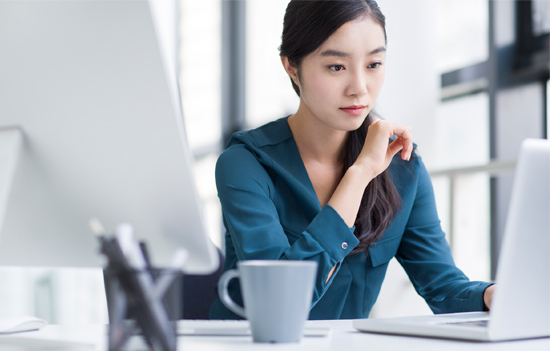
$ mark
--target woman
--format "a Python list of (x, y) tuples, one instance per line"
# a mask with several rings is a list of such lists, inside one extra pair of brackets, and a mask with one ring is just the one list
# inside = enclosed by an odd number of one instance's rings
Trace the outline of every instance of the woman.
[[(431, 182), (421, 159), (415, 154), (410, 127), (373, 118), (371, 111), (384, 81), (386, 44), (385, 19), (374, 0), (340, 1), (292, 1), (287, 7), (280, 51), (281, 61), (300, 100), (298, 112), (250, 131), (235, 133), (217, 162), (216, 181), (226, 229), (226, 253), (225, 270), (235, 268), (238, 260), (265, 259), (313, 260), (319, 262), (310, 319), (338, 319), (367, 318), (377, 297), (389, 262), (394, 255), (405, 269), (416, 289), (435, 313), (482, 310), (489, 307), (493, 289), (489, 283), (472, 282), (455, 266), (437, 215)], [(218, 319), (240, 318), (227, 310), (218, 299), (211, 309), (211, 317)], [(238, 282), (233, 281), (229, 289), (234, 300), (242, 303)]]

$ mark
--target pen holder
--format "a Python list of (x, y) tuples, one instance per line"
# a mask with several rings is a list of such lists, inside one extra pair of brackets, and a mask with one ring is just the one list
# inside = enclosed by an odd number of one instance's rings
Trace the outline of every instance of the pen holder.
[(182, 318), (181, 313), (182, 294), (181, 287), (182, 272), (174, 269), (119, 270), (108, 267), (103, 270), (109, 317), (109, 329), (108, 342), (110, 351), (135, 351), (139, 350), (172, 351), (177, 350), (177, 320)]

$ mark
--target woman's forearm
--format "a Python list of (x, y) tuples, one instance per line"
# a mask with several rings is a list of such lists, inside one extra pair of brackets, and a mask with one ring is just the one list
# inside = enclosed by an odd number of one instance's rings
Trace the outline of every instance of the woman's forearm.
[(348, 169), (328, 202), (329, 205), (335, 209), (349, 227), (353, 227), (356, 219), (364, 192), (367, 186), (373, 178), (366, 168), (358, 165), (352, 165)]

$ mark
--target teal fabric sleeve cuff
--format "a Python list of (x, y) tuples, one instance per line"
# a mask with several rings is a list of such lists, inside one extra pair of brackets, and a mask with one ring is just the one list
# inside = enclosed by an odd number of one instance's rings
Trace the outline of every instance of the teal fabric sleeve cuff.
[(485, 307), (483, 296), (486, 289), (490, 286), (494, 284), (495, 283), (485, 282), (480, 282), (478, 286), (475, 289), (468, 300), (468, 311), (482, 311), (487, 310), (483, 307)]
[(331, 206), (327, 204), (308, 226), (306, 230), (336, 262), (340, 262), (358, 245), (359, 241), (355, 236), (353, 232), (353, 228), (349, 228), (339, 214)]

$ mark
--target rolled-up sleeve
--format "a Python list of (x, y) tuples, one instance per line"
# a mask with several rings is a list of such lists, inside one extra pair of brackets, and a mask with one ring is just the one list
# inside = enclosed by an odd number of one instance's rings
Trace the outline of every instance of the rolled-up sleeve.
[(273, 200), (274, 192), (273, 181), (268, 171), (244, 145), (236, 145), (225, 150), (219, 158), (216, 167), (216, 184), (219, 198), (222, 206), (223, 218), (238, 260), (264, 259), (279, 260), (304, 260), (315, 261), (319, 264), (312, 305), (313, 307), (322, 296), (333, 279), (326, 283), (330, 270), (347, 256), (359, 242), (353, 233), (353, 228), (349, 228), (337, 212), (331, 206), (326, 205), (292, 244), (280, 222), (279, 216)]
[(491, 283), (475, 281), (470, 281), (462, 271), (456, 267), (438, 217), (435, 202), (432, 184), (428, 173), (419, 157), (415, 161), (417, 189), (413, 205), (396, 257), (407, 273), (416, 290), (426, 301), (434, 313), (444, 313), (474, 311), (480, 311), (484, 309), (483, 294), (485, 290)]

